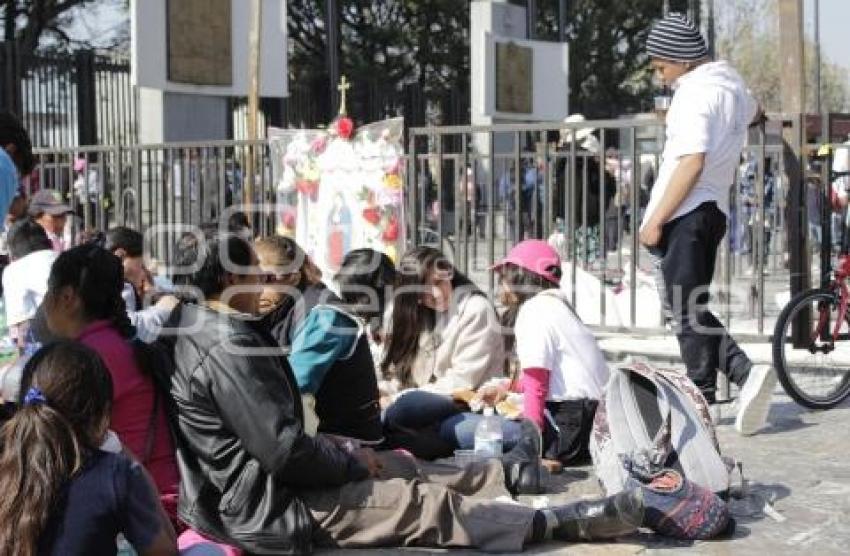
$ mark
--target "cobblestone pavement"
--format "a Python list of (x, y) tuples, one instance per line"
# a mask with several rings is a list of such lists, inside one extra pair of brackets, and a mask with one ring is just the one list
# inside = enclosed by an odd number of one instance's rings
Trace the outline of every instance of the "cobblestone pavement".
[[(578, 544), (568, 545), (552, 542), (532, 548), (525, 554), (656, 554), (673, 555), (681, 553), (755, 555), (808, 553), (814, 555), (850, 553), (850, 416), (850, 401), (835, 409), (823, 412), (812, 412), (797, 405), (777, 389), (767, 428), (757, 436), (746, 438), (737, 435), (732, 426), (734, 415), (729, 405), (720, 416), (718, 431), (723, 452), (741, 461), (749, 487), (749, 496), (731, 501), (732, 510), (739, 526), (733, 538), (720, 541), (689, 543), (671, 541), (646, 533), (622, 539), (617, 543)], [(568, 501), (583, 496), (593, 496), (599, 492), (591, 468), (571, 470), (550, 479), (550, 502)], [(324, 554), (378, 554), (382, 555), (441, 552), (478, 553), (471, 550), (439, 551), (384, 549), (380, 550), (334, 550)]]

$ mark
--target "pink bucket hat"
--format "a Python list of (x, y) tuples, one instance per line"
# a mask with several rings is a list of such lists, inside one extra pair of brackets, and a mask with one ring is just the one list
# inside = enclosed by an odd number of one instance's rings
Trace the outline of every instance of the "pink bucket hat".
[(534, 273), (546, 279), (555, 284), (560, 284), (560, 278), (550, 271), (552, 267), (560, 268), (561, 260), (556, 250), (546, 242), (541, 240), (525, 240), (513, 247), (504, 259), (495, 264), (491, 269), (498, 270), (506, 264), (510, 263)]
[(84, 172), (87, 166), (87, 162), (86, 159), (82, 158), (77, 158), (74, 162), (73, 167), (74, 171), (79, 172)]

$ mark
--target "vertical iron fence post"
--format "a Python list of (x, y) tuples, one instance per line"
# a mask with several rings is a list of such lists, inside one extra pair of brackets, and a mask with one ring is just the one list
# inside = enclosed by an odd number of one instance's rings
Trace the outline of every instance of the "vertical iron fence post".
[(97, 108), (95, 79), (94, 56), (93, 52), (88, 50), (75, 53), (75, 69), (77, 81), (77, 109), (78, 145), (97, 145)]

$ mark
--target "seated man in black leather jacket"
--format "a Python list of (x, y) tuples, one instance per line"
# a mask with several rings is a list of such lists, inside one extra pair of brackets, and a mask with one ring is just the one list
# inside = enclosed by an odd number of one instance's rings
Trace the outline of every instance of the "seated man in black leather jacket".
[[(391, 546), (474, 547), (490, 551), (519, 551), (527, 544), (552, 536), (564, 540), (607, 538), (629, 532), (642, 523), (643, 507), (640, 491), (630, 491), (596, 502), (583, 502), (544, 510), (467, 498), (487, 480), (482, 472), (480, 484), (470, 483), (468, 474), (455, 486), (458, 473), (412, 481), (402, 479), (376, 480), (375, 460), (368, 447), (351, 453), (329, 441), (304, 435), (302, 405), (292, 371), (272, 339), (253, 320), (260, 288), (256, 254), (250, 244), (233, 234), (205, 240), (192, 235), (180, 240), (173, 264), (187, 273), (175, 276), (175, 283), (193, 288), (197, 303), (180, 303), (162, 331), (176, 366), (169, 382), (181, 478), (179, 516), (199, 533), (255, 553), (308, 553), (314, 545), (348, 547)], [(502, 473), (499, 463), (484, 462), (482, 468), (494, 473)]]

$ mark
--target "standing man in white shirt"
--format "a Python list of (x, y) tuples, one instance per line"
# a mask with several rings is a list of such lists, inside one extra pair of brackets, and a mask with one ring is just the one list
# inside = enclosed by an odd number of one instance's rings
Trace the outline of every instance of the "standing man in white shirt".
[(647, 40), (647, 51), (656, 74), (675, 91), (666, 118), (666, 141), (661, 164), (641, 228), (640, 239), (659, 259), (666, 300), (672, 310), (682, 357), (689, 376), (702, 391), (709, 402), (714, 402), (718, 369), (741, 388), (736, 428), (742, 435), (754, 434), (764, 425), (776, 382), (775, 372), (769, 366), (753, 364), (708, 308), (710, 284), (713, 278), (717, 249), (726, 231), (729, 208), (729, 189), (746, 139), (747, 129), (760, 115), (760, 109), (738, 73), (726, 61), (711, 61), (705, 41), (698, 29), (682, 14), (672, 12), (654, 25)]

